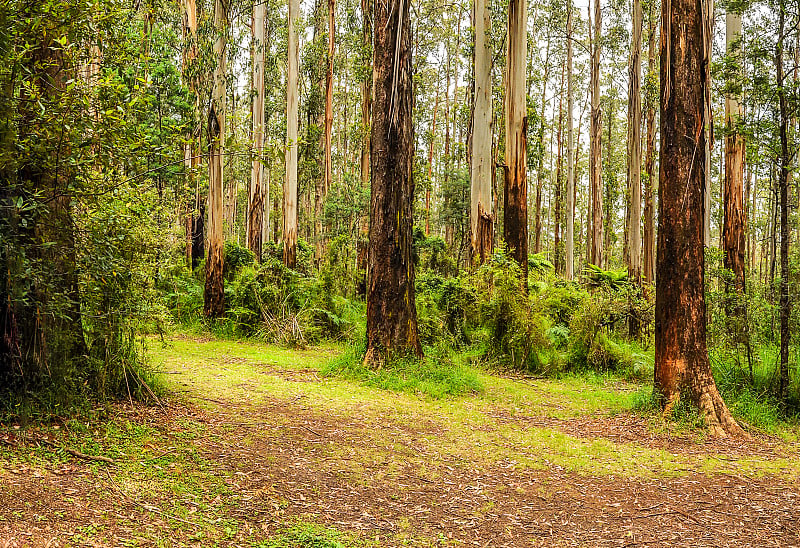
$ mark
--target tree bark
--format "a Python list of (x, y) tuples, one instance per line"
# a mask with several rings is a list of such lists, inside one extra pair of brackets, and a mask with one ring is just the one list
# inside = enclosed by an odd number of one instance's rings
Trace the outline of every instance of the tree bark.
[(780, 329), (780, 359), (778, 381), (778, 397), (782, 400), (786, 400), (789, 382), (788, 368), (790, 337), (789, 324), (791, 309), (789, 290), (789, 220), (788, 216), (789, 198), (789, 183), (792, 155), (789, 150), (789, 109), (785, 86), (786, 84), (783, 63), (784, 48), (783, 43), (785, 27), (785, 12), (783, 0), (778, 7), (779, 17), (779, 29), (775, 55), (776, 83), (779, 105), (779, 128), (780, 148), (778, 182), (780, 217), (780, 267), (781, 273), (779, 289)]
[(209, 179), (209, 236), (204, 297), (204, 313), (207, 318), (218, 318), (224, 316), (223, 247), (223, 174), (224, 152), (226, 84), (226, 35), (227, 15), (223, 0), (216, 0), (214, 11), (214, 27), (216, 34), (214, 45), (214, 53), (216, 64), (213, 75), (212, 99), (208, 117)]
[[(739, 93), (729, 92), (725, 99), (725, 120), (726, 126), (725, 149), (724, 215), (723, 228), (724, 267), (733, 272), (733, 289), (738, 292), (744, 291), (746, 250), (744, 188), (745, 137), (738, 128), (742, 115)], [(741, 14), (729, 11), (726, 15), (726, 42), (727, 54), (735, 63), (737, 68), (736, 73), (737, 78), (741, 76), (741, 39), (742, 27)], [(728, 89), (737, 88), (740, 84), (736, 81), (728, 82)]]
[(494, 219), (492, 213), (492, 61), (488, 38), (491, 22), (487, 0), (474, 0), (475, 20), (475, 47), (473, 51), (475, 62), (475, 104), (473, 109), (472, 132), (472, 157), (470, 177), (470, 237), (473, 263), (476, 260), (482, 265), (491, 254), (494, 235)]
[(628, 264), (629, 279), (633, 281), (638, 287), (641, 283), (641, 115), (642, 111), (640, 90), (641, 70), (641, 37), (643, 20), (641, 0), (633, 0), (632, 37), (629, 73), (627, 168), (628, 186), (630, 190), (630, 222)]
[(298, 109), (299, 89), (298, 85), (299, 73), (299, 38), (297, 26), (298, 20), (301, 16), (299, 0), (288, 0), (288, 46), (287, 69), (287, 134), (285, 148), (286, 171), (285, 176), (283, 206), (284, 223), (283, 236), (283, 262), (288, 268), (296, 268), (297, 258), (298, 216), (298, 187), (297, 183), (298, 169)]
[(510, 0), (508, 11), (507, 54), (506, 69), (505, 122), (506, 128), (504, 206), (504, 238), (512, 258), (517, 261), (521, 269), (523, 289), (527, 292), (528, 257), (527, 248), (527, 110), (525, 78), (527, 57), (527, 0)]
[(703, 201), (705, 186), (705, 93), (708, 82), (705, 67), (708, 58), (703, 35), (704, 14), (697, 0), (671, 0), (662, 6), (661, 82), (661, 151), (659, 197), (659, 214), (655, 322), (655, 359), (654, 392), (666, 414), (670, 412), (684, 393), (699, 410), (713, 436), (745, 435), (732, 417), (718, 391), (711, 372), (706, 343), (706, 310), (704, 294)]
[(252, 112), (253, 156), (248, 205), (248, 248), (256, 255), (256, 260), (260, 262), (262, 257), (262, 244), (264, 201), (269, 192), (264, 183), (264, 141), (265, 133), (264, 110), (264, 95), (265, 91), (264, 78), (264, 64), (266, 41), (266, 2), (258, 1), (254, 4), (253, 27), (253, 87)]
[[(368, 188), (370, 183), (371, 114), (372, 110), (372, 75), (371, 64), (372, 30), (370, 4), (370, 0), (361, 0), (362, 22), (362, 47), (365, 52), (363, 63), (365, 75), (361, 83), (361, 115), (362, 135), (360, 157), (360, 172), (362, 189)], [(369, 216), (368, 212), (361, 217), (360, 233), (357, 246), (357, 269), (358, 273), (357, 294), (366, 296), (366, 273), (368, 268), (367, 253), (369, 234)]]
[(594, 29), (589, 23), (590, 40), (592, 47), (590, 78), (591, 99), (590, 138), (590, 166), (591, 214), (592, 226), (590, 247), (591, 251), (590, 258), (591, 263), (598, 266), (602, 265), (603, 259), (603, 191), (601, 157), (602, 113), (600, 107), (600, 88), (599, 84), (600, 54), (602, 27), (600, 0), (594, 0)]
[[(654, 190), (656, 178), (655, 165), (655, 109), (657, 97), (647, 96), (646, 132), (645, 177), (643, 253), (642, 268), (645, 283), (650, 284), (654, 283), (655, 265), (655, 215)], [(648, 78), (657, 78), (656, 45), (656, 36), (658, 25), (658, 20), (655, 11), (655, 2), (650, 2), (650, 11), (648, 19)]]
[(544, 176), (544, 144), (545, 122), (546, 91), (549, 72), (550, 38), (548, 35), (544, 64), (544, 70), (542, 86), (542, 94), (540, 120), (537, 139), (538, 141), (538, 152), (539, 156), (538, 160), (536, 186), (534, 233), (534, 253), (540, 253), (542, 250), (541, 242), (542, 222), (541, 214), (542, 202), (542, 195)]
[(423, 354), (418, 333), (414, 283), (414, 266), (412, 256), (412, 236), (414, 185), (413, 175), (414, 141), (412, 119), (413, 91), (410, 34), (410, 0), (393, 0), (386, 2), (376, 0), (374, 4), (374, 113), (372, 123), (371, 171), (372, 175), (370, 229), (368, 253), (369, 264), (367, 298), (367, 347), (364, 362), (370, 365), (380, 365), (388, 355), (412, 354), (420, 359)]
[(568, 1), (567, 27), (567, 174), (566, 197), (565, 246), (565, 277), (568, 281), (573, 279), (574, 271), (574, 233), (575, 167), (573, 115), (574, 105), (573, 80), (573, 47), (572, 43), (573, 35), (573, 11), (572, 0)]

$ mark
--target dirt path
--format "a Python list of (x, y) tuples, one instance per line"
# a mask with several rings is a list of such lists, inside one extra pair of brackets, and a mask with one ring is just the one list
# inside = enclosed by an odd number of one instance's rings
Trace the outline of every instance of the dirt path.
[[(43, 439), (62, 446), (77, 438), (58, 432), (5, 430), (0, 476), (0, 546), (338, 546), (310, 540), (286, 541), (282, 534), (290, 524), (317, 524), (340, 532), (340, 546), (800, 546), (800, 492), (796, 472), (754, 475), (734, 470), (754, 460), (779, 467), (793, 450), (776, 440), (759, 439), (746, 443), (697, 442), (654, 432), (643, 417), (627, 414), (560, 419), (512, 414), (488, 405), (481, 411), (485, 435), (468, 448), (446, 440), (462, 435), (442, 417), (408, 421), (366, 408), (360, 399), (349, 409), (310, 402), (300, 389), (294, 397), (264, 397), (256, 403), (189, 390), (201, 403), (171, 403), (163, 407), (119, 406), (108, 419), (109, 428), (91, 424), (86, 435), (98, 441), (98, 450), (117, 439), (116, 466), (89, 461), (52, 449)], [(586, 473), (586, 463), (572, 468), (554, 463), (536, 447), (506, 433), (533, 431), (601, 444), (628, 444), (693, 459), (698, 468), (673, 469), (664, 474), (618, 469), (609, 474)], [(708, 474), (698, 465), (728, 459), (731, 470)], [(292, 375), (297, 386), (320, 382), (313, 372)]]

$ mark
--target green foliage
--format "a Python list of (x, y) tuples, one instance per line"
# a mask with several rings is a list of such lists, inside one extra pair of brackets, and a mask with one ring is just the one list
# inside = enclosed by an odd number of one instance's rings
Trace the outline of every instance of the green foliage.
[(335, 530), (308, 523), (299, 522), (287, 528), (280, 532), (279, 535), (271, 540), (255, 545), (260, 548), (345, 548), (353, 545), (344, 539), (344, 535)]
[(589, 286), (593, 288), (607, 288), (616, 291), (624, 290), (629, 284), (627, 270), (604, 270), (592, 264), (587, 264), (584, 272)]
[(364, 366), (363, 359), (365, 349), (363, 345), (351, 346), (348, 351), (330, 362), (319, 372), (323, 376), (336, 376), (351, 380), (355, 380), (367, 385), (385, 390), (422, 395), (435, 399), (459, 396), (483, 392), (483, 387), (474, 370), (455, 361), (445, 354), (431, 353), (421, 360), (407, 357), (388, 359), (379, 369), (371, 369)]
[(224, 252), (223, 275), (226, 281), (231, 281), (233, 278), (243, 267), (252, 265), (255, 260), (255, 256), (253, 252), (246, 248), (232, 242), (225, 242), (224, 247)]

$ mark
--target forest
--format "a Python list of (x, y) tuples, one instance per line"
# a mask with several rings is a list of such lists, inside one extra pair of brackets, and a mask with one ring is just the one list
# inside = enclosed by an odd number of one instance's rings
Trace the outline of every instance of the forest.
[(800, 345), (792, 336), (800, 321), (800, 188), (796, 176), (800, 143), (800, 4), (780, 0), (543, 0), (450, 0), (179, 0), (0, 0), (0, 465), (0, 546), (83, 545), (317, 547), (408, 546), (747, 546), (800, 543), (796, 502), (800, 477)]

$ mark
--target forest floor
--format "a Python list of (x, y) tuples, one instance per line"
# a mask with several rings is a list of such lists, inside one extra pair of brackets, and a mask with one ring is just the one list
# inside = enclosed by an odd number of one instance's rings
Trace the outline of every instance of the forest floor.
[(0, 434), (0, 546), (223, 546), (320, 548), (390, 546), (800, 546), (800, 449), (795, 431), (773, 436), (755, 433), (750, 441), (718, 441), (631, 409), (641, 387), (616, 380), (510, 378), (480, 373), (483, 393), (441, 400), (383, 391), (317, 373), (340, 349), (328, 348), (292, 351), (264, 345), (179, 336), (164, 343), (151, 341), (151, 351), (171, 391), (158, 405), (120, 404), (96, 412), (93, 418), (29, 427), (2, 425)]

